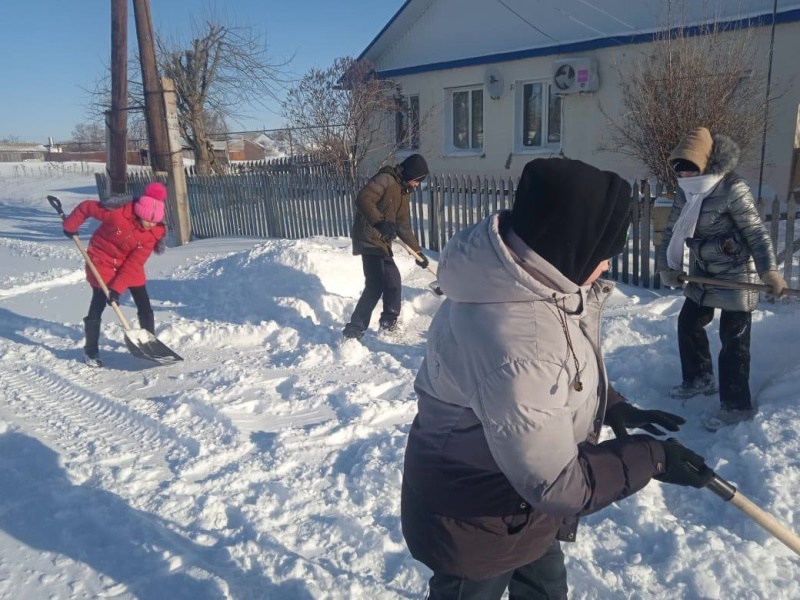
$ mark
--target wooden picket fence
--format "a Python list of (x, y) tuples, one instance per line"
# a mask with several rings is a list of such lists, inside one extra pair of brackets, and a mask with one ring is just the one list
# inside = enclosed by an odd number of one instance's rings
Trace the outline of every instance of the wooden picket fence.
[[(312, 169), (295, 170), (249, 170), (240, 174), (218, 175), (187, 174), (192, 230), (195, 239), (221, 236), (296, 239), (314, 236), (349, 237), (354, 213), (354, 200), (368, 178), (352, 181), (332, 178)], [(459, 175), (432, 175), (411, 194), (410, 205), (413, 230), (422, 247), (439, 252), (453, 235), (499, 210), (511, 208), (517, 184), (517, 179)], [(643, 180), (633, 185), (632, 224), (626, 250), (612, 261), (609, 277), (618, 281), (646, 288), (658, 289), (662, 286), (654, 265), (657, 249), (653, 244), (653, 213), (655, 200), (663, 191)], [(784, 275), (789, 282), (792, 276), (792, 255), (800, 249), (800, 241), (794, 238), (798, 193), (788, 201), (785, 213), (781, 213), (777, 197), (767, 206), (763, 199), (758, 202), (758, 209), (768, 226), (779, 261), (784, 262)], [(135, 196), (141, 195), (147, 183), (156, 179), (152, 173), (137, 172), (128, 174), (128, 191)], [(105, 197), (108, 184), (104, 172), (96, 175), (99, 197)], [(175, 220), (168, 203), (167, 225)]]

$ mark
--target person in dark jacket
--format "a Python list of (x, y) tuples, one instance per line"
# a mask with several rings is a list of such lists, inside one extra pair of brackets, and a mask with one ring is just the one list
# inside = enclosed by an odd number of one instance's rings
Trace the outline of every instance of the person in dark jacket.
[(144, 194), (133, 202), (128, 201), (120, 206), (103, 204), (97, 201), (88, 200), (80, 203), (63, 222), (64, 234), (68, 237), (75, 237), (80, 226), (90, 217), (102, 222), (89, 241), (87, 252), (109, 291), (108, 299), (87, 264), (86, 275), (93, 292), (88, 314), (84, 319), (85, 331), (85, 361), (89, 366), (102, 367), (102, 362), (99, 357), (99, 339), (102, 314), (107, 304), (118, 303), (121, 295), (129, 289), (136, 305), (140, 327), (154, 334), (154, 316), (146, 286), (145, 263), (164, 238), (166, 229), (162, 223), (165, 213), (164, 201), (168, 195), (162, 183), (155, 182), (147, 185)]
[(383, 297), (383, 310), (380, 316), (379, 324), (382, 329), (392, 331), (396, 329), (401, 305), (401, 279), (399, 271), (393, 259), (392, 240), (398, 237), (421, 257), (414, 262), (423, 269), (428, 267), (429, 261), (422, 253), (422, 249), (412, 230), (409, 201), (410, 192), (428, 175), (428, 166), (423, 156), (413, 153), (398, 165), (382, 167), (360, 191), (355, 202), (356, 213), (351, 231), (353, 254), (361, 256), (366, 284), (349, 322), (342, 333), (346, 338), (360, 339), (369, 325), (372, 313), (379, 300)]
[[(415, 381), (419, 409), (411, 427), (405, 456), (401, 506), (402, 531), (412, 556), (432, 569), (428, 599), (499, 599), (507, 588), (511, 599), (567, 599), (567, 577), (560, 541), (575, 541), (578, 517), (591, 514), (642, 489), (654, 477), (665, 483), (702, 487), (712, 475), (702, 458), (675, 442), (643, 434), (629, 435), (627, 429), (640, 428), (654, 434), (677, 430), (684, 421), (678, 415), (635, 407), (609, 386), (601, 354), (600, 313), (613, 285), (597, 278), (608, 268), (608, 260), (623, 250), (630, 222), (631, 186), (617, 175), (569, 159), (537, 159), (525, 165), (511, 211), (502, 211), (455, 235), (442, 251), (437, 278), (447, 297), (432, 320), (424, 359)], [(617, 438), (598, 443), (603, 423), (612, 427)]]
[(706, 427), (710, 430), (751, 418), (756, 410), (751, 398), (749, 384), (751, 316), (759, 301), (759, 293), (754, 290), (725, 288), (691, 282), (683, 286), (681, 279), (686, 273), (683, 265), (685, 245), (690, 249), (689, 275), (731, 282), (756, 283), (758, 276), (771, 287), (775, 298), (785, 293), (786, 282), (778, 272), (776, 260), (769, 235), (757, 211), (751, 190), (747, 182), (733, 171), (739, 160), (739, 146), (730, 138), (723, 135), (712, 136), (708, 129), (699, 127), (686, 134), (669, 158), (678, 178), (678, 190), (657, 259), (662, 282), (669, 287), (682, 287), (686, 297), (678, 319), (678, 341), (683, 381), (670, 390), (670, 397), (686, 399), (702, 394), (709, 395), (717, 392), (708, 340), (705, 328), (713, 320), (715, 309), (721, 309), (720, 334), (722, 345), (719, 357), (719, 391), (721, 410), (707, 419)]

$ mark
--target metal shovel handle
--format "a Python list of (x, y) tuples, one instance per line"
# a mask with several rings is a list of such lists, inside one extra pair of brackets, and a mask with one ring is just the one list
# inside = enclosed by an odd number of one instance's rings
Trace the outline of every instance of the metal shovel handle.
[[(110, 296), (109, 290), (82, 244), (76, 233), (75, 235), (71, 236), (74, 242), (104, 293), (109, 300)], [(116, 302), (112, 301), (110, 303), (126, 332), (130, 331), (132, 328)], [(62, 221), (66, 219), (66, 215), (63, 210), (60, 200), (57, 197), (48, 195), (47, 200), (60, 216)]]

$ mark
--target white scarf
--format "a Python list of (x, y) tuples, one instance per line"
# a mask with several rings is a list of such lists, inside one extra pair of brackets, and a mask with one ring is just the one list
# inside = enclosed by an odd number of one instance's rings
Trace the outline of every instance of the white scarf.
[(725, 175), (716, 174), (678, 179), (678, 185), (685, 193), (687, 200), (673, 228), (673, 232), (667, 250), (667, 259), (668, 265), (671, 269), (682, 270), (684, 254), (684, 243), (687, 238), (691, 238), (694, 234), (703, 200), (709, 195)]

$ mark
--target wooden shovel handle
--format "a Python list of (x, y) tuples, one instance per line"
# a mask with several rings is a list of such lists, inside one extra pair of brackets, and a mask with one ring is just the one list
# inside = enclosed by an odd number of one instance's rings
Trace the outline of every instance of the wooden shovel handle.
[[(679, 281), (702, 284), (714, 287), (736, 289), (747, 289), (769, 293), (772, 292), (772, 287), (764, 284), (758, 284), (747, 282), (739, 282), (712, 278), (692, 276), (680, 276)], [(787, 288), (785, 291), (786, 295), (796, 296), (800, 296), (800, 289)]]
[[(405, 243), (405, 242), (398, 238), (396, 241), (402, 245), (407, 252), (417, 260), (421, 260), (422, 256)], [(428, 264), (427, 269), (435, 276), (437, 275), (436, 271)]]
[(759, 525), (797, 554), (800, 555), (800, 538), (771, 515), (756, 505), (740, 492), (729, 482), (714, 473), (706, 487), (723, 500), (732, 504), (738, 508)]
[(737, 491), (730, 502), (750, 517), (755, 522), (766, 530), (773, 536), (800, 556), (800, 538), (794, 533), (781, 524), (778, 520), (755, 504), (746, 497)]

